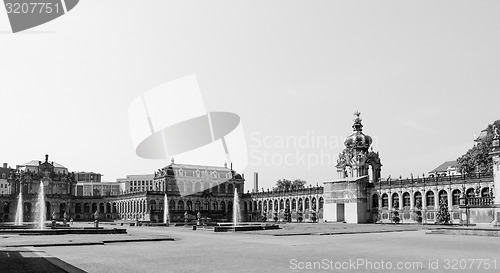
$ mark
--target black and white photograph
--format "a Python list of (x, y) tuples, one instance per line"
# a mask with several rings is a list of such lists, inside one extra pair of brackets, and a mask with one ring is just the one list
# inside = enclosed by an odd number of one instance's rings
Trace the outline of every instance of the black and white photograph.
[(0, 272), (5, 273), (250, 272), (499, 272), (500, 260), (500, 1), (491, 0), (153, 0), (3, 0), (0, 10)]

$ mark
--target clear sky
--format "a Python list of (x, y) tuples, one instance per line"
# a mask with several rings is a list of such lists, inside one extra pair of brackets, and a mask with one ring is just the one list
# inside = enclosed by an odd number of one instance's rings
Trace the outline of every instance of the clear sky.
[[(260, 187), (272, 187), (279, 178), (301, 178), (312, 184), (336, 178), (335, 166), (337, 155), (343, 148), (343, 139), (350, 134), (354, 111), (360, 110), (365, 132), (375, 139), (374, 150), (381, 152), (383, 177), (426, 173), (445, 161), (455, 159), (473, 145), (473, 134), (477, 134), (488, 124), (499, 118), (498, 104), (500, 97), (500, 3), (496, 1), (216, 1), (177, 1), (83, 0), (66, 15), (26, 32), (12, 34), (4, 7), (0, 8), (0, 161), (13, 166), (35, 159), (43, 160), (44, 155), (72, 170), (101, 172), (106, 182), (130, 174), (150, 173), (166, 164), (166, 160), (146, 160), (135, 155), (128, 120), (128, 108), (133, 99), (160, 84), (194, 73), (197, 77), (207, 111), (231, 111), (241, 117), (247, 140), (249, 163), (245, 170), (235, 169), (246, 174), (246, 189), (252, 189), (252, 172), (260, 172)], [(165, 101), (166, 107), (176, 107), (176, 101)]]

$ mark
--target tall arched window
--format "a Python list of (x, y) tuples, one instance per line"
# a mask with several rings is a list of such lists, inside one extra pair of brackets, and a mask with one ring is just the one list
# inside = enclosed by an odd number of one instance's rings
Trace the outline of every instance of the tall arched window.
[(446, 191), (447, 190), (440, 190), (439, 193), (439, 203), (441, 202), (445, 202), (447, 205), (448, 201), (448, 195)]
[(404, 192), (406, 193), (403, 193), (403, 207), (410, 207), (410, 194), (408, 192)]
[(324, 202), (323, 197), (320, 197), (319, 200), (319, 209), (323, 209), (323, 204)]
[(475, 197), (475, 189), (471, 188), (469, 188), (468, 190), (467, 188), (466, 194), (468, 198), (471, 198)]
[(156, 210), (156, 201), (155, 200), (151, 200), (150, 203), (150, 210), (152, 211)]
[(184, 211), (184, 202), (181, 200), (179, 200), (178, 203), (177, 210), (180, 211)]
[(296, 210), (296, 199), (292, 199), (292, 208), (290, 209), (295, 210)]
[(422, 193), (417, 191), (417, 192), (414, 193), (414, 204), (415, 208), (422, 208), (423, 205), (422, 200)]
[(309, 208), (309, 204), (310, 206), (309, 202), (310, 204), (309, 199), (310, 198), (305, 198), (305, 205), (304, 203), (305, 210), (308, 210)]
[(388, 196), (387, 192), (386, 194), (385, 192), (382, 196), (382, 207), (384, 208), (388, 208), (389, 201)]
[(393, 206), (392, 207), (396, 209), (399, 209), (399, 194), (397, 193), (393, 193), (392, 196), (392, 202)]
[(427, 191), (426, 196), (426, 201), (427, 207), (434, 207), (435, 198), (434, 193), (433, 191)]
[(228, 186), (228, 193), (233, 193), (234, 189), (233, 190), (233, 185), (232, 184), (228, 184), (227, 188)]
[(461, 191), (458, 189), (454, 189), (452, 192), (452, 205), (454, 206), (458, 206), (460, 202), (461, 195)]
[(75, 213), (81, 213), (81, 203), (76, 203), (75, 206)]
[(195, 191), (196, 193), (201, 192), (201, 183), (200, 182), (196, 182), (195, 185)]
[(373, 194), (372, 199), (372, 207), (374, 208), (378, 208), (379, 204), (379, 198), (377, 194)]
[(481, 197), (490, 197), (490, 188), (488, 187), (486, 187), (482, 189), (481, 192)]

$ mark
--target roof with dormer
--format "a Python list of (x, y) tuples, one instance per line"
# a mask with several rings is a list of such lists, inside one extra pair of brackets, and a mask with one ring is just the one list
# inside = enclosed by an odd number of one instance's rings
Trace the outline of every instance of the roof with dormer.
[(438, 173), (447, 172), (448, 170), (448, 168), (456, 168), (457, 166), (458, 165), (456, 160), (452, 160), (454, 161), (447, 161), (443, 163), (433, 170), (428, 173)]
[[(34, 160), (32, 160), (28, 162), (21, 165), (19, 166), (22, 167), (38, 167), (40, 165), (40, 161), (43, 165), (44, 161)], [(53, 161), (49, 162), (56, 168), (66, 168), (66, 167), (56, 162), (51, 162)]]

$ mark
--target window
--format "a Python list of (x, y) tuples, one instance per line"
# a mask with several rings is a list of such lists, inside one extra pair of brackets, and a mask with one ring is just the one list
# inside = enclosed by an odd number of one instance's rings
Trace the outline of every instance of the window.
[(469, 188), (468, 190), (467, 188), (466, 194), (468, 198), (476, 197), (475, 196), (475, 190), (473, 188)]
[(403, 193), (403, 207), (410, 207), (410, 194), (408, 192), (404, 192), (406, 193)]
[(486, 187), (482, 189), (481, 192), (481, 197), (490, 197), (490, 191), (489, 187)]
[(440, 201), (441, 203), (443, 199), (444, 201), (443, 200), (444, 203), (445, 201), (447, 205), (448, 201), (448, 197), (447, 199), (448, 195), (447, 192), (445, 190), (441, 190), (440, 192), (439, 190), (439, 203)]
[(388, 204), (389, 202), (387, 193), (384, 193), (382, 196), (382, 207), (387, 208), (388, 206)]
[(374, 194), (372, 197), (372, 206), (373, 208), (377, 208), (379, 206), (378, 202), (379, 204), (379, 199), (377, 194)]
[(399, 203), (399, 194), (395, 193), (392, 196), (392, 200), (393, 208), (397, 208), (398, 209), (400, 204)]
[(150, 210), (152, 211), (156, 210), (156, 201), (155, 200), (151, 200), (150, 203)]
[(461, 191), (457, 189), (456, 189), (452, 191), (452, 205), (454, 206), (459, 205), (461, 195)]

